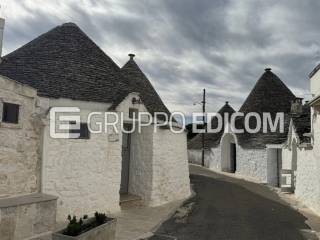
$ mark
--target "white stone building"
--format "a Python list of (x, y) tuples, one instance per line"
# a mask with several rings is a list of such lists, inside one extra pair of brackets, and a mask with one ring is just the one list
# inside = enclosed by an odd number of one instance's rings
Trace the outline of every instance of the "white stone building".
[[(251, 134), (245, 131), (242, 133), (237, 133), (230, 127), (224, 127), (222, 132), (218, 133), (209, 133), (205, 134), (205, 158), (206, 166), (215, 170), (229, 172), (249, 178), (253, 180), (276, 186), (279, 186), (280, 180), (282, 150), (282, 146), (286, 140), (289, 126), (289, 119), (291, 111), (291, 104), (296, 98), (293, 94), (279, 78), (267, 68), (254, 87), (239, 111), (245, 115), (251, 112), (258, 113), (262, 117), (262, 113), (270, 113), (273, 119), (276, 113), (284, 113), (284, 132), (280, 134), (279, 130), (275, 133), (268, 132), (263, 134), (263, 128), (255, 134)], [(202, 155), (202, 137), (200, 133), (188, 143), (188, 148), (189, 162), (200, 162)], [(244, 129), (244, 117), (238, 117), (235, 124), (237, 129)], [(256, 123), (250, 121), (250, 125), (254, 130)], [(230, 106), (228, 112), (235, 111)], [(226, 108), (226, 104), (219, 112)]]
[(300, 106), (300, 113), (292, 117), (289, 130), (287, 141), (283, 149), (283, 168), (286, 169), (292, 170), (293, 174), (293, 178), (292, 183), (293, 187), (293, 191), (297, 197), (301, 200), (310, 208), (319, 214), (320, 214), (320, 177), (319, 173), (320, 169), (320, 123), (319, 119), (320, 101), (320, 79), (319, 66), (317, 66), (310, 75), (310, 89), (313, 99), (308, 103), (303, 106)]
[[(143, 124), (150, 120), (154, 123), (154, 112), (160, 112), (170, 114), (151, 84), (133, 59), (134, 55), (130, 53), (130, 59), (122, 68), (118, 67), (79, 27), (72, 23), (67, 23), (53, 29), (2, 58), (0, 65), (0, 108), (1, 112), (0, 125), (0, 208), (1, 212), (0, 235), (12, 239), (22, 239), (52, 231), (55, 220), (65, 221), (68, 214), (83, 215), (97, 211), (110, 213), (120, 211), (120, 200), (130, 194), (137, 196), (147, 205), (154, 206), (186, 198), (190, 195), (186, 132), (172, 133), (167, 126), (157, 127), (154, 132), (154, 124), (143, 127), (140, 133), (136, 130), (132, 133), (116, 132), (110, 125), (104, 133), (89, 133), (88, 128), (97, 129), (97, 123), (102, 117), (96, 116), (91, 123), (87, 123), (88, 115), (93, 112), (112, 112), (119, 117), (123, 114), (125, 126), (132, 127), (137, 121), (132, 115), (139, 112), (148, 112), (153, 116), (140, 119)], [(78, 107), (81, 121), (80, 136), (74, 139), (62, 139), (52, 138), (50, 134), (50, 110), (56, 107)], [(172, 124), (176, 130), (182, 129), (174, 120)], [(25, 206), (24, 211), (18, 209)], [(25, 216), (18, 216), (23, 212)]]

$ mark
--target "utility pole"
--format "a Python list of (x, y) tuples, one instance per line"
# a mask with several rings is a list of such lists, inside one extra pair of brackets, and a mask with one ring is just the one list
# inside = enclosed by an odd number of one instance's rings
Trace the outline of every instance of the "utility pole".
[(205, 119), (206, 103), (206, 91), (207, 90), (203, 89), (203, 99), (201, 103), (202, 103), (203, 113), (203, 125), (204, 131), (202, 133), (202, 166), (205, 166), (205, 160), (204, 162), (205, 154), (205, 140), (206, 126)]

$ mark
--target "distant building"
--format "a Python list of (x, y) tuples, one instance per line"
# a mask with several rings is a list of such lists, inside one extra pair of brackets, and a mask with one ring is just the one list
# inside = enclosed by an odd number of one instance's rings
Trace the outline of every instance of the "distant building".
[[(251, 178), (255, 180), (277, 186), (279, 185), (281, 165), (281, 153), (282, 145), (286, 140), (288, 131), (291, 108), (291, 102), (297, 98), (294, 95), (279, 78), (270, 69), (266, 69), (264, 73), (257, 82), (249, 95), (241, 107), (239, 111), (245, 115), (251, 112), (257, 113), (262, 117), (262, 113), (270, 113), (274, 120), (275, 114), (279, 112), (284, 113), (284, 133), (278, 131), (274, 133), (270, 132), (264, 133), (262, 127), (259, 132), (252, 134), (245, 131), (244, 133), (234, 133), (234, 129), (225, 129), (217, 134), (206, 134), (206, 165), (216, 170), (234, 173)], [(195, 158), (201, 157), (201, 135), (188, 142), (188, 147), (189, 161), (193, 162)], [(236, 129), (244, 129), (244, 117), (238, 117), (235, 123)], [(231, 112), (234, 111), (230, 106), (227, 111)], [(226, 109), (226, 105), (221, 109)], [(255, 124), (250, 122), (250, 126)]]
[(306, 104), (299, 107), (296, 109), (298, 110), (291, 120), (287, 141), (283, 150), (283, 168), (293, 170), (293, 180), (292, 182), (294, 194), (309, 207), (319, 214), (320, 214), (320, 145), (320, 122), (319, 118), (320, 106), (320, 64), (310, 73), (310, 91), (312, 95), (312, 100)]

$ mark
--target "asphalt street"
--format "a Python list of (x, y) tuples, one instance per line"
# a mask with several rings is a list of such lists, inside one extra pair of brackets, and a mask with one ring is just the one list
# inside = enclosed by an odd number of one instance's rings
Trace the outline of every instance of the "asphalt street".
[(285, 202), (280, 199), (277, 194), (268, 187), (264, 185), (250, 182), (221, 175), (197, 167), (191, 169), (191, 183), (196, 194), (194, 197), (186, 201), (182, 210), (161, 225), (156, 234), (172, 236), (182, 240), (253, 240), (288, 240), (317, 239), (313, 233), (310, 233), (310, 229), (305, 223), (306, 218), (298, 212), (293, 209)]

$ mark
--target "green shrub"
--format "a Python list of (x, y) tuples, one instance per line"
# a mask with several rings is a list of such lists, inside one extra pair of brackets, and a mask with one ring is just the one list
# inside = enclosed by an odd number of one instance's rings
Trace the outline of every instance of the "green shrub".
[(68, 215), (69, 224), (68, 225), (65, 232), (63, 233), (66, 235), (73, 236), (77, 236), (82, 232), (83, 228), (83, 221), (81, 217), (79, 220), (78, 222), (76, 216), (73, 216), (73, 218), (71, 218), (71, 215)]
[(101, 213), (95, 212), (95, 218), (98, 225), (104, 224), (107, 220), (107, 217), (105, 213)]
[(84, 215), (83, 218), (87, 221), (83, 222), (82, 218), (78, 219), (80, 220), (78, 221), (76, 216), (71, 217), (69, 214), (67, 220), (68, 218), (69, 223), (67, 227), (63, 233), (64, 235), (73, 236), (77, 236), (84, 232), (89, 231), (89, 230), (105, 223), (110, 219), (105, 215), (107, 214), (95, 212), (95, 217), (92, 221), (88, 219), (88, 215)]

